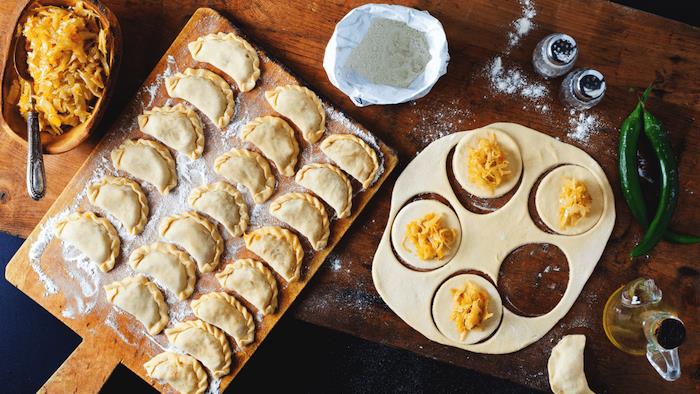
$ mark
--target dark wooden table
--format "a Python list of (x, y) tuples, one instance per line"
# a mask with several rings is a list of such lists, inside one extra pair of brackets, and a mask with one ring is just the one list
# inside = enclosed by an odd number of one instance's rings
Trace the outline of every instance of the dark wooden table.
[[(651, 102), (652, 109), (665, 122), (672, 135), (681, 166), (682, 194), (673, 226), (680, 231), (700, 228), (700, 202), (694, 197), (700, 190), (700, 176), (695, 172), (700, 152), (700, 137), (695, 120), (700, 112), (700, 86), (696, 78), (700, 69), (700, 29), (602, 1), (576, 1), (536, 0), (536, 27), (508, 53), (504, 53), (511, 22), (521, 16), (521, 6), (515, 1), (418, 1), (405, 3), (431, 12), (445, 25), (452, 59), (448, 71), (428, 96), (414, 103), (393, 106), (357, 108), (330, 84), (321, 65), (324, 48), (336, 22), (359, 2), (312, 1), (308, 2), (156, 0), (139, 1), (105, 1), (120, 19), (125, 39), (125, 49), (117, 93), (104, 125), (116, 116), (197, 6), (210, 6), (228, 15), (256, 41), (340, 107), (400, 152), (403, 165), (438, 135), (500, 121), (515, 121), (580, 146), (600, 162), (616, 190), (618, 220), (607, 250), (580, 297), (566, 318), (539, 342), (510, 356), (487, 356), (468, 353), (430, 342), (393, 315), (377, 295), (370, 276), (372, 255), (387, 220), (391, 181), (383, 188), (339, 246), (293, 310), (296, 318), (342, 331), (376, 342), (393, 346), (540, 389), (547, 389), (546, 360), (553, 343), (568, 332), (582, 332), (588, 336), (586, 372), (595, 391), (700, 391), (700, 340), (693, 335), (698, 326), (699, 247), (660, 244), (650, 257), (631, 261), (626, 255), (641, 234), (620, 198), (615, 164), (617, 139), (616, 126), (633, 106), (636, 97), (629, 89), (641, 89), (654, 79), (658, 80)], [(606, 75), (609, 90), (603, 103), (592, 112), (600, 121), (587, 143), (569, 140), (570, 115), (556, 99), (546, 98), (539, 103), (493, 91), (484, 70), (495, 56), (501, 56), (506, 67), (518, 66), (531, 81), (537, 81), (528, 62), (531, 51), (538, 39), (553, 31), (566, 31), (578, 40), (581, 51), (578, 65), (595, 67)], [(632, 358), (614, 349), (602, 332), (600, 316), (605, 299), (617, 286), (640, 275), (654, 276), (686, 321), (690, 335), (681, 352), (683, 376), (677, 383), (665, 384), (641, 358)], [(24, 148), (0, 134), (0, 230), (26, 236), (93, 147), (99, 136), (72, 152), (47, 159), (49, 192), (41, 203), (28, 202), (23, 188)], [(13, 2), (0, 3), (0, 26), (11, 26)], [(553, 93), (559, 80), (543, 82)], [(525, 289), (528, 295), (543, 298), (537, 291)], [(535, 273), (523, 268), (523, 276)], [(545, 112), (538, 105), (548, 105)]]

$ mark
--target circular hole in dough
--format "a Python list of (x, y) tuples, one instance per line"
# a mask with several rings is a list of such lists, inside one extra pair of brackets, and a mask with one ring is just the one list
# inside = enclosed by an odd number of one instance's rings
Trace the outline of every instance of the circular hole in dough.
[[(463, 207), (471, 212), (478, 214), (486, 214), (493, 213), (507, 204), (516, 193), (522, 180), (522, 171), (515, 186), (509, 191), (500, 197), (492, 198), (480, 198), (466, 191), (455, 178), (453, 164), (453, 159), (456, 149), (456, 145), (449, 152), (445, 163), (448, 180), (455, 195)], [(533, 194), (533, 202), (534, 200), (534, 192)]]
[[(461, 187), (469, 193), (479, 198), (497, 198), (503, 196), (511, 190), (518, 184), (522, 171), (522, 159), (520, 150), (516, 142), (509, 135), (502, 131), (490, 128), (483, 128), (468, 133), (460, 140), (455, 149), (452, 161), (452, 170), (455, 178)], [(469, 179), (468, 167), (469, 157), (469, 148), (477, 146), (477, 141), (481, 138), (488, 138), (492, 135), (495, 135), (497, 141), (503, 151), (509, 164), (509, 168), (511, 172), (505, 179), (503, 183), (491, 191), (473, 183)]]
[(498, 287), (504, 306), (514, 313), (521, 316), (532, 317), (544, 315), (556, 307), (567, 289), (569, 277), (569, 268), (567, 259), (563, 252), (556, 246), (552, 244), (540, 243), (542, 244), (526, 244), (515, 249), (508, 254), (500, 266), (498, 280)]
[[(602, 215), (604, 208), (604, 199), (602, 189), (599, 182), (592, 172), (585, 168), (577, 165), (564, 165), (554, 169), (542, 179), (537, 189), (535, 200), (536, 211), (543, 223), (554, 232), (565, 235), (576, 235), (584, 233), (594, 227)], [(559, 218), (559, 197), (564, 181), (569, 178), (573, 178), (584, 183), (592, 200), (591, 209), (587, 216), (579, 220), (575, 225), (561, 228)]]
[[(450, 278), (441, 284), (437, 291), (433, 300), (432, 309), (433, 319), (438, 330), (449, 339), (460, 344), (473, 344), (481, 341), (489, 337), (499, 327), (501, 320), (503, 307), (499, 293), (495, 286), (488, 280), (476, 274), (460, 274)], [(451, 318), (453, 307), (453, 296), (451, 290), (461, 287), (468, 281), (472, 282), (486, 291), (489, 296), (487, 311), (493, 315), (478, 326), (469, 331), (462, 341), (460, 338), (460, 333), (455, 322)]]
[[(443, 266), (449, 262), (455, 255), (461, 243), (461, 228), (459, 220), (456, 214), (450, 207), (443, 203), (432, 199), (423, 199), (411, 202), (403, 207), (399, 212), (393, 222), (391, 236), (393, 249), (401, 260), (411, 268), (422, 270), (432, 270)], [(455, 229), (457, 232), (456, 240), (443, 259), (437, 260), (421, 260), (416, 253), (413, 243), (409, 241), (403, 242), (408, 224), (415, 220), (421, 218), (430, 213), (434, 213), (442, 215), (443, 223), (446, 227)]]

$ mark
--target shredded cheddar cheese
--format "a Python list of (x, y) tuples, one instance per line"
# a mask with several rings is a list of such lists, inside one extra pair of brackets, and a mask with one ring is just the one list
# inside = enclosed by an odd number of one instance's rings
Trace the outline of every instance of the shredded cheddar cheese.
[[(96, 13), (85, 7), (81, 1), (77, 1), (71, 9), (54, 6), (41, 6), (33, 9), (22, 29), (22, 33), (26, 38), (28, 46), (27, 55), (28, 70), (34, 81), (31, 91), (35, 102), (35, 109), (39, 114), (40, 128), (55, 135), (61, 134), (66, 126), (73, 127), (83, 123), (89, 118), (97, 101), (104, 93), (106, 79), (110, 72), (107, 45), (107, 31), (101, 27)], [(30, 87), (28, 82), (21, 85), (21, 96), (18, 104), (22, 115), (26, 117), (31, 107)]]
[(591, 209), (592, 198), (591, 198), (584, 183), (572, 178), (569, 178), (564, 181), (559, 197), (559, 211), (560, 227), (563, 229), (570, 226), (574, 226), (583, 218), (587, 216)]
[(464, 340), (468, 332), (494, 315), (488, 311), (489, 296), (487, 292), (477, 285), (467, 280), (461, 288), (451, 289), (453, 300), (453, 308), (450, 320), (454, 321), (460, 334), (460, 340)]
[(509, 168), (509, 163), (503, 151), (497, 141), (494, 134), (487, 138), (479, 138), (475, 148), (469, 147), (468, 154), (468, 170), (470, 182), (489, 190), (492, 192), (502, 183), (511, 172)]
[(442, 216), (434, 213), (428, 213), (428, 214), (416, 220), (410, 222), (407, 226), (406, 233), (402, 242), (402, 246), (408, 251), (410, 251), (406, 246), (406, 241), (410, 240), (414, 247), (417, 255), (421, 260), (428, 260), (441, 259), (445, 257), (456, 240), (457, 234), (456, 230), (445, 226), (442, 219)]

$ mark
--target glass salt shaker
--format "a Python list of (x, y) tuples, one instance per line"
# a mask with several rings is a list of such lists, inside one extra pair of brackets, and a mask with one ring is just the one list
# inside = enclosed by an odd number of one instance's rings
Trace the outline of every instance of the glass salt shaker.
[(572, 69), (579, 53), (577, 47), (575, 40), (570, 36), (562, 33), (555, 33), (547, 36), (538, 43), (532, 55), (532, 60), (535, 71), (542, 76), (546, 78), (551, 78), (560, 76), (565, 74)]
[(578, 69), (568, 74), (562, 83), (560, 91), (560, 98), (565, 104), (578, 110), (586, 110), (598, 104), (603, 98), (606, 88), (606, 84), (603, 75), (595, 69)]

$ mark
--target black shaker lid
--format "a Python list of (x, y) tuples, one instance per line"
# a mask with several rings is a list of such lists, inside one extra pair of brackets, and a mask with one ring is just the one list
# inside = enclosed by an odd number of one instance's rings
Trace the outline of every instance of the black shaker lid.
[(684, 342), (686, 334), (686, 330), (684, 325), (681, 320), (674, 318), (667, 318), (660, 323), (656, 331), (656, 339), (659, 345), (666, 349), (674, 349), (680, 346)]

